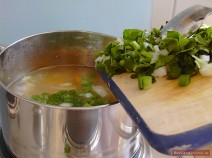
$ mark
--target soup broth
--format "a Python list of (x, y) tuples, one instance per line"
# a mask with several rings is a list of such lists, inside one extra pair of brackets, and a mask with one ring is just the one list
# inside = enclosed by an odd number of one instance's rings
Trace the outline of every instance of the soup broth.
[(105, 104), (112, 103), (116, 102), (116, 100), (107, 86), (99, 75), (97, 70), (93, 67), (75, 66), (71, 66), (65, 65), (67, 66), (60, 66), (48, 67), (36, 70), (28, 74), (22, 78), (12, 83), (9, 87), (10, 89), (19, 95), (24, 97), (44, 103), (53, 105), (66, 106), (68, 107), (73, 106), (93, 106)]

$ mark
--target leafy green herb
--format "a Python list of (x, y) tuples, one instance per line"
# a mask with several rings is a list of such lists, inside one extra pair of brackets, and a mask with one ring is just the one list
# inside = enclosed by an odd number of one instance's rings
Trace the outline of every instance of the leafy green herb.
[[(196, 74), (199, 72), (199, 68), (202, 68), (203, 66), (212, 62), (212, 26), (207, 28), (201, 28), (194, 32), (190, 32), (191, 36), (185, 37), (179, 33), (175, 31), (168, 31), (166, 37), (161, 36), (160, 29), (154, 28), (149, 32), (145, 30), (133, 29), (125, 29), (123, 32), (123, 39), (118, 39), (109, 43), (104, 49), (96, 53), (96, 67), (101, 70), (106, 72), (109, 77), (122, 73), (127, 72), (133, 73), (132, 78), (139, 78), (139, 89), (142, 89), (143, 83), (142, 79), (137, 76), (150, 76), (150, 78), (155, 70), (163, 66), (167, 67), (167, 79), (178, 79), (181, 75), (186, 74), (191, 76)], [(209, 61), (205, 61), (201, 59), (202, 54), (210, 57)], [(183, 86), (190, 84), (187, 82), (189, 84), (183, 84)]]
[(67, 143), (64, 148), (64, 153), (66, 153), (67, 154), (71, 152), (71, 148)]
[(176, 79), (180, 76), (182, 71), (182, 67), (179, 65), (178, 61), (174, 61), (176, 62), (172, 62), (167, 65), (167, 70), (168, 68), (167, 73), (167, 78), (170, 79)]
[(32, 100), (47, 104), (59, 106), (62, 106), (63, 103), (76, 107), (80, 107), (84, 106), (84, 107), (101, 105), (106, 104), (107, 104), (111, 101), (110, 100), (108, 97), (108, 96), (103, 97), (98, 94), (93, 88), (94, 84), (86, 77), (83, 77), (80, 88), (79, 89), (63, 90), (57, 92), (52, 94), (48, 93), (44, 93), (37, 95), (32, 96)]

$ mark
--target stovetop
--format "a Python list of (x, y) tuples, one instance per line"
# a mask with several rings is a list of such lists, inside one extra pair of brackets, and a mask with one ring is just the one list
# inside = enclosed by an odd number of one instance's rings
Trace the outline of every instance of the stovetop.
[(1, 129), (0, 130), (0, 158), (15, 158), (15, 157), (9, 150), (6, 144), (5, 145), (5, 141), (4, 141)]

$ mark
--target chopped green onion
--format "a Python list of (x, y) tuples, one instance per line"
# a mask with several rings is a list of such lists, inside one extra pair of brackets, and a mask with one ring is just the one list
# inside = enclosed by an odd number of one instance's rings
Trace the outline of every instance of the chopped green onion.
[(124, 40), (125, 39), (126, 39), (134, 41), (140, 36), (142, 36), (143, 32), (142, 30), (136, 29), (125, 29), (123, 33)]
[(202, 68), (203, 66), (207, 64), (207, 62), (199, 58), (194, 55), (191, 56), (194, 58), (195, 58), (195, 62), (198, 68)]
[(141, 55), (142, 55), (147, 58), (148, 58), (148, 59), (150, 62), (153, 56), (152, 54), (148, 52), (143, 50), (142, 52), (141, 50)]
[(129, 44), (135, 49), (133, 50), (139, 50), (140, 49), (140, 45), (135, 41), (131, 41)]
[(139, 75), (138, 78), (138, 83), (139, 89), (147, 90), (151, 88), (152, 86), (152, 76), (147, 76)]
[(184, 74), (180, 75), (180, 76), (178, 80), (178, 85), (183, 86), (188, 86), (190, 82), (191, 75), (189, 74)]
[(71, 148), (67, 143), (64, 148), (64, 153), (68, 153), (67, 154), (71, 152)]
[(51, 93), (44, 93), (31, 96), (32, 100), (51, 105), (59, 106), (63, 106), (63, 105), (71, 107), (71, 106), (78, 107), (85, 107), (102, 105), (110, 103), (110, 100), (106, 91), (105, 92), (102, 86), (95, 86), (87, 77), (83, 77), (82, 80), (80, 88), (76, 89), (66, 90), (61, 90), (55, 93), (49, 94)]
[(181, 74), (182, 69), (178, 63), (171, 63), (167, 65), (167, 71), (168, 69), (167, 73), (168, 71), (167, 75), (167, 78), (170, 79), (177, 79)]
[[(155, 73), (158, 68), (163, 67), (163, 70), (167, 69), (167, 79), (178, 79), (181, 75), (188, 74), (192, 76), (200, 72), (206, 72), (203, 68), (206, 64), (212, 63), (212, 27), (204, 28), (200, 27), (197, 31), (193, 32), (189, 32), (190, 37), (186, 37), (177, 32), (173, 30), (168, 31), (166, 35), (162, 37), (160, 29), (154, 28), (150, 31), (135, 29), (125, 29), (123, 32), (123, 39), (114, 41), (107, 45), (106, 49), (100, 51), (96, 53), (98, 58), (95, 62), (97, 68), (107, 73), (110, 78), (114, 75), (126, 72), (133, 73), (132, 78), (138, 78), (139, 89), (145, 89), (143, 83), (143, 78), (137, 77), (140, 73), (145, 76), (150, 76)], [(207, 55), (207, 62), (201, 58)], [(155, 75), (158, 76), (165, 76), (163, 75)]]

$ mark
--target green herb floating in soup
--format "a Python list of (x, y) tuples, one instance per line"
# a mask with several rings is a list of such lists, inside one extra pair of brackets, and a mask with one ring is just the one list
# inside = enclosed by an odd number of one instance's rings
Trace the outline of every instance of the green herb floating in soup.
[(149, 32), (145, 30), (133, 29), (125, 29), (123, 32), (123, 38), (118, 38), (118, 39), (107, 44), (104, 50), (100, 51), (96, 53), (96, 58), (95, 62), (97, 68), (107, 73), (109, 77), (126, 72), (132, 73), (131, 78), (137, 78), (138, 80), (139, 89), (150, 89), (155, 81), (157, 81), (156, 77), (162, 77), (166, 76), (168, 80), (169, 79), (178, 79), (179, 86), (185, 86), (189, 85), (192, 76), (198, 73), (204, 76), (212, 76), (212, 27), (203, 28), (203, 27), (194, 32), (191, 32), (191, 37), (185, 37), (177, 32), (170, 30), (168, 31), (166, 36), (162, 36), (160, 30), (155, 28)]
[[(104, 97), (107, 95), (104, 89), (100, 86), (98, 87), (96, 86), (86, 78), (83, 78), (82, 81), (81, 86), (76, 90), (77, 89), (66, 90), (62, 90), (55, 93), (43, 93), (40, 95), (36, 95), (32, 96), (32, 99), (39, 102), (53, 105), (68, 106), (74, 106), (78, 107), (82, 106), (86, 107), (87, 106), (94, 106), (106, 104), (110, 103), (110, 101), (108, 97)], [(102, 95), (97, 93), (94, 87), (98, 88), (103, 94)]]
[(116, 100), (104, 82), (98, 74), (97, 70), (94, 69), (96, 68), (77, 66), (58, 66), (54, 67), (50, 67), (42, 69), (37, 70), (29, 74), (23, 78), (13, 83), (10, 88), (18, 94), (31, 99), (38, 102), (57, 106), (72, 107), (82, 107), (95, 106), (107, 104), (111, 103), (116, 102)]

